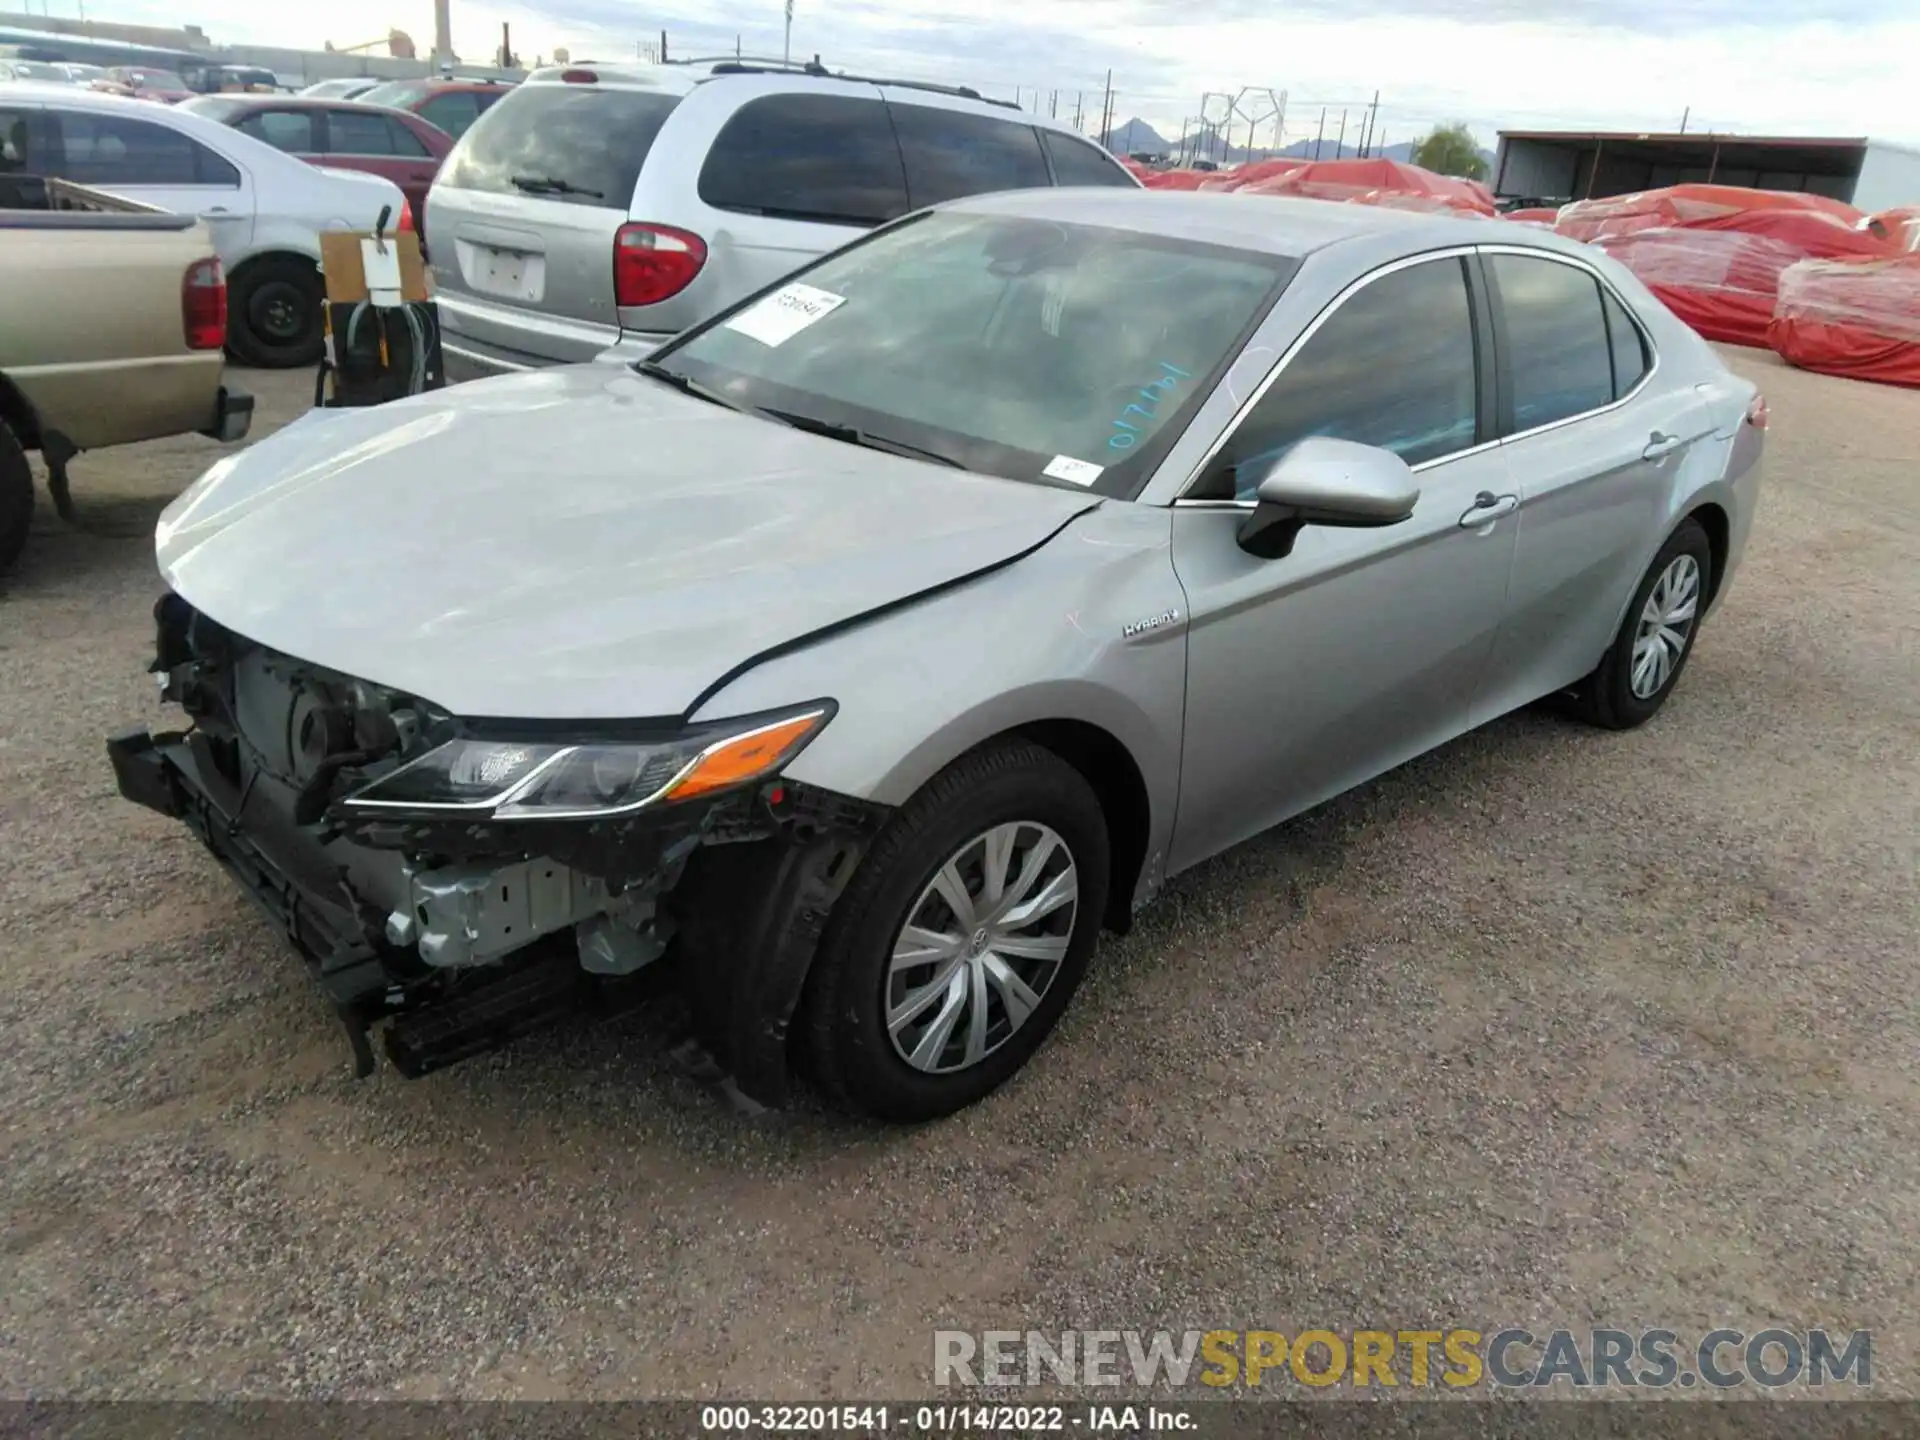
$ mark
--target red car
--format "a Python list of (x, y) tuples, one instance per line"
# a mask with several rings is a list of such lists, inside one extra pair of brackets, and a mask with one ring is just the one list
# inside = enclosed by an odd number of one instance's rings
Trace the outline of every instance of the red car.
[(104, 78), (119, 93), (129, 94), (137, 98), (168, 103), (175, 103), (192, 97), (194, 93), (181, 76), (172, 72), (143, 66), (111, 67)]
[(377, 105), (413, 114), (458, 139), (485, 111), (513, 88), (512, 82), (484, 79), (442, 78), (424, 78), (385, 82), (356, 97), (363, 104)]
[(181, 103), (180, 108), (224, 124), (313, 164), (373, 173), (394, 181), (409, 200), (417, 227), (423, 221), (428, 191), (440, 164), (455, 143), (449, 135), (414, 114), (357, 102), (301, 96), (224, 94), (201, 96)]

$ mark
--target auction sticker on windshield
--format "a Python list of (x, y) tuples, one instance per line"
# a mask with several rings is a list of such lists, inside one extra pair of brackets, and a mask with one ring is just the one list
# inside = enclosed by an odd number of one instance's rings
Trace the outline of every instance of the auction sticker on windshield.
[(796, 282), (761, 300), (727, 321), (724, 328), (735, 330), (770, 347), (778, 346), (844, 304), (846, 297), (812, 286)]
[(1064, 455), (1056, 455), (1043, 469), (1043, 475), (1088, 487), (1102, 474), (1105, 467)]

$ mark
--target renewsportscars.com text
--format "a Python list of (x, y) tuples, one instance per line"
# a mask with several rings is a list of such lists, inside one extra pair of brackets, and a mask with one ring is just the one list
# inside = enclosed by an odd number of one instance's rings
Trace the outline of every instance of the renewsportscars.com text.
[(1553, 1387), (1638, 1389), (1872, 1385), (1872, 1332), (1716, 1329), (1691, 1340), (1669, 1330), (1559, 1329), (1537, 1335), (1519, 1328), (1455, 1329), (1248, 1331), (937, 1331), (934, 1337), (934, 1381), (938, 1387), (1004, 1387), (1026, 1385), (1115, 1386), (1180, 1388), (1194, 1383), (1218, 1389), (1283, 1385), (1462, 1389), (1481, 1385), (1511, 1389)]

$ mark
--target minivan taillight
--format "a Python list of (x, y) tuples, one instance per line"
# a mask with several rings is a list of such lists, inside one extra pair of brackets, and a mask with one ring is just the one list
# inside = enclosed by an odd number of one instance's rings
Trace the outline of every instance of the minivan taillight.
[(218, 258), (209, 258), (195, 263), (186, 270), (182, 284), (182, 318), (184, 339), (188, 349), (196, 351), (221, 349), (225, 342), (228, 314), (227, 288), (222, 263)]
[(1756, 394), (1748, 407), (1745, 418), (1746, 423), (1757, 429), (1764, 430), (1768, 427), (1769, 409), (1764, 395)]
[(586, 84), (592, 84), (597, 83), (598, 77), (595, 71), (575, 68), (564, 71), (560, 77), (563, 83)]
[(623, 307), (653, 305), (677, 295), (687, 287), (700, 271), (707, 257), (707, 246), (699, 236), (676, 228), (650, 224), (632, 223), (621, 226), (614, 239), (613, 270), (617, 306)]

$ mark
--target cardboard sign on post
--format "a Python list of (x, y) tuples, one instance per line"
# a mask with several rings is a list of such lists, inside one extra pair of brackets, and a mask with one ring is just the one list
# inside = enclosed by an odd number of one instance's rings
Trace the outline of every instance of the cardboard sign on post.
[[(322, 268), (328, 301), (337, 304), (352, 304), (370, 298), (369, 284), (361, 250), (361, 242), (374, 243), (372, 232), (324, 232), (321, 237)], [(398, 254), (400, 301), (421, 302), (431, 298), (429, 281), (417, 234), (411, 230), (387, 234), (383, 242)]]
[(335, 408), (374, 405), (445, 385), (437, 311), (431, 300), (431, 288), (416, 232), (406, 231), (376, 235), (366, 232), (340, 231), (321, 235), (322, 269), (325, 288), (326, 353), (317, 382), (316, 403)]

